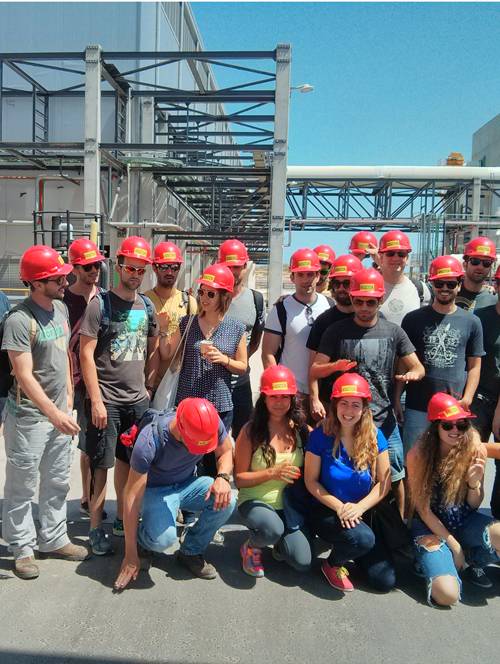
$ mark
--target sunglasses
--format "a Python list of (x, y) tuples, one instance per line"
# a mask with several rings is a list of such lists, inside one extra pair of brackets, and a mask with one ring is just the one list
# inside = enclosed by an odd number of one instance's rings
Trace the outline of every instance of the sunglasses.
[(198, 292), (199, 297), (203, 297), (206, 295), (209, 299), (213, 299), (216, 297), (217, 293), (216, 291), (209, 291), (202, 289), (204, 288), (200, 288), (199, 287)]
[(440, 424), (444, 431), (450, 432), (455, 428), (460, 432), (464, 432), (468, 430), (471, 425), (469, 419), (463, 419), (450, 422), (444, 421), (440, 421)]
[(386, 256), (390, 257), (394, 257), (397, 256), (400, 258), (405, 258), (408, 256), (408, 252), (402, 251), (397, 251), (391, 250), (385, 252)]
[(180, 269), (180, 264), (174, 263), (170, 264), (155, 264), (155, 267), (158, 271), (163, 272), (170, 271), (174, 272), (178, 272)]
[(83, 271), (88, 273), (92, 271), (93, 270), (99, 271), (101, 269), (102, 263), (103, 262), (95, 262), (93, 263), (88, 264), (84, 265), (80, 265), (83, 270)]
[(353, 298), (351, 303), (355, 306), (361, 307), (365, 306), (369, 308), (374, 308), (378, 306), (379, 302), (377, 299), (363, 299)]
[(339, 280), (333, 279), (331, 282), (331, 288), (336, 290), (342, 287), (346, 290), (348, 290), (350, 286), (350, 282), (351, 283), (349, 279)]
[(448, 290), (452, 290), (458, 287), (460, 282), (456, 281), (435, 280), (434, 279), (433, 284), (436, 289), (443, 289), (446, 287)]
[(120, 265), (120, 267), (124, 269), (128, 274), (136, 274), (140, 276), (144, 275), (146, 271), (146, 268), (142, 267), (136, 267), (129, 265)]
[(477, 257), (473, 257), (468, 259), (471, 265), (475, 266), (479, 266), (481, 263), (484, 268), (490, 269), (493, 264), (494, 260), (475, 258)]
[(306, 320), (309, 327), (312, 327), (315, 321), (313, 314), (312, 309), (309, 305), (306, 305), (305, 310)]
[(67, 280), (66, 276), (60, 276), (56, 278), (52, 278), (40, 279), (39, 281), (46, 284), (49, 283), (55, 283), (58, 287), (65, 285)]

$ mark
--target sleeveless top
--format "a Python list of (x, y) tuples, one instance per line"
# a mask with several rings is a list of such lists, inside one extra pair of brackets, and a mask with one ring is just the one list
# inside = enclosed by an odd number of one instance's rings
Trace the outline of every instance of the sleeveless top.
[(461, 527), (468, 516), (476, 510), (466, 502), (455, 505), (445, 506), (443, 498), (443, 488), (441, 482), (436, 482), (433, 489), (430, 502), (430, 507), (432, 511), (441, 521), (446, 528), (450, 531), (455, 531)]

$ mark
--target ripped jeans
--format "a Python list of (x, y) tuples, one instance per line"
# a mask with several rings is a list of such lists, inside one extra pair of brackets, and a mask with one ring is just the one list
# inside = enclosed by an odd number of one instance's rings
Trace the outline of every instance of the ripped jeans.
[[(487, 528), (496, 520), (475, 510), (467, 516), (461, 526), (454, 530), (450, 531), (460, 544), (463, 550), (466, 561), (470, 566), (482, 568), (490, 563), (500, 561), (500, 558), (491, 545)], [(419, 537), (433, 534), (418, 516), (414, 516), (412, 527), (412, 535), (414, 539), (414, 544), (417, 568), (427, 580), (427, 600), (432, 606), (431, 597), (432, 580), (440, 576), (452, 576), (456, 578), (461, 590), (461, 581), (454, 563), (452, 552), (444, 541), (440, 542), (439, 547), (435, 550), (430, 550), (418, 542)]]

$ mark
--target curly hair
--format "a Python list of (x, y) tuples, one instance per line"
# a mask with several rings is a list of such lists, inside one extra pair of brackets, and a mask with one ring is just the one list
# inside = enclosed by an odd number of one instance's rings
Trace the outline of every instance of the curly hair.
[(440, 459), (440, 443), (438, 427), (439, 422), (432, 422), (416, 443), (414, 450), (414, 472), (409, 475), (410, 503), (414, 510), (417, 502), (428, 506), (435, 485), (440, 482), (442, 486), (442, 493), (444, 504), (448, 506), (463, 504), (466, 500), (467, 490), (467, 471), (473, 460), (480, 452), (478, 432), (471, 426), (460, 438), (444, 459)]
[[(268, 468), (274, 466), (276, 462), (276, 452), (270, 444), (269, 421), (269, 414), (265, 400), (265, 395), (261, 394), (256, 402), (252, 416), (247, 426), (248, 435), (251, 442), (252, 450), (252, 454), (261, 447), (263, 458)], [(291, 402), (290, 407), (287, 413), (289, 428), (294, 435), (298, 431), (300, 435), (305, 429), (306, 421), (305, 413), (299, 405), (295, 396), (291, 396)]]
[[(360, 420), (355, 424), (354, 431), (354, 448), (352, 456), (356, 470), (365, 470), (369, 469), (373, 479), (375, 477), (376, 465), (376, 461), (379, 453), (377, 439), (377, 430), (374, 424), (370, 407), (367, 399), (362, 399), (363, 407)], [(332, 451), (332, 455), (335, 456), (340, 444), (341, 425), (337, 415), (337, 407), (339, 399), (332, 399), (328, 411), (326, 418), (322, 421), (322, 427), (325, 434), (334, 438), (334, 442)]]

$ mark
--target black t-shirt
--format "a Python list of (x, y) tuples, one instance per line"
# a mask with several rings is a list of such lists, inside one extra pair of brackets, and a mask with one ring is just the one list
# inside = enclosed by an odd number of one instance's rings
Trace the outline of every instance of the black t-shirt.
[(394, 380), (394, 373), (396, 359), (413, 353), (415, 348), (404, 331), (397, 325), (380, 318), (374, 326), (369, 328), (362, 327), (356, 324), (353, 319), (349, 318), (330, 326), (322, 336), (318, 352), (329, 356), (330, 360), (345, 359), (356, 361), (358, 365), (352, 370), (363, 376), (369, 383), (372, 394), (371, 406), (376, 425), (380, 427), (389, 415), (393, 413), (391, 400)]
[(500, 316), (496, 309), (496, 305), (492, 305), (481, 309), (474, 314), (481, 320), (483, 331), (483, 342), (486, 355), (482, 358), (480, 380), (477, 392), (488, 397), (496, 402), (500, 393)]
[(480, 357), (484, 355), (481, 323), (477, 317), (459, 308), (452, 314), (439, 314), (430, 305), (421, 309), (408, 313), (402, 321), (402, 326), (415, 346), (417, 354), (427, 373), (422, 381), (407, 384), (406, 407), (424, 412), (432, 395), (440, 391), (449, 393), (459, 400), (462, 396), (467, 377), (467, 357)]
[[(314, 322), (309, 335), (306, 345), (307, 348), (314, 351), (318, 350), (322, 336), (327, 329), (332, 325), (347, 318), (352, 318), (354, 314), (342, 312), (335, 305), (334, 307), (322, 313)], [(334, 374), (326, 378), (319, 380), (319, 398), (325, 404), (329, 403), (333, 383), (339, 374)]]

